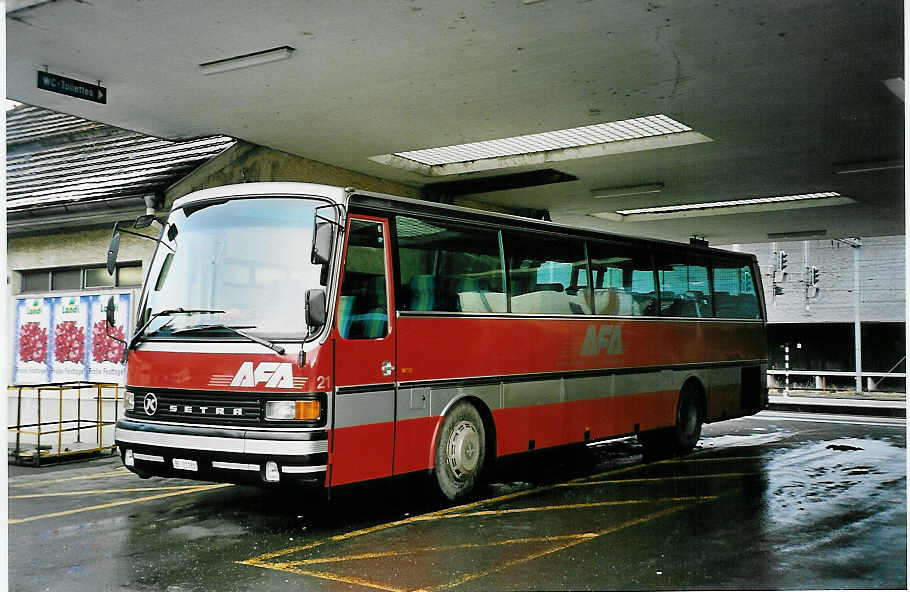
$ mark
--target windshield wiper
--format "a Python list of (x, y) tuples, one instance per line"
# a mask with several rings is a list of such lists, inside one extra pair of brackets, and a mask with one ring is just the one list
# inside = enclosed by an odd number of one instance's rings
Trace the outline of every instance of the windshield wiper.
[(285, 352), (285, 347), (265, 339), (257, 337), (240, 330), (240, 328), (255, 328), (255, 326), (231, 326), (223, 324), (208, 324), (198, 326), (190, 327), (174, 330), (170, 333), (173, 335), (198, 331), (204, 331), (216, 329), (225, 329), (248, 340), (265, 346), (282, 356)]
[(152, 314), (149, 319), (134, 335), (127, 346), (127, 351), (132, 350), (135, 345), (139, 342), (144, 335), (147, 329), (156, 318), (178, 314), (209, 313), (209, 314), (224, 313), (224, 310), (200, 309), (185, 309), (181, 308), (167, 309)]

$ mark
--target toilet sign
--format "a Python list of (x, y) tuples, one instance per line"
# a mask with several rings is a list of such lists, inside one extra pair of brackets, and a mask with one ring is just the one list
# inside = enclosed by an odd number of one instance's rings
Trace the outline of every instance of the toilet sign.
[(47, 72), (37, 71), (37, 88), (46, 90), (106, 105), (107, 89), (101, 86), (61, 76)]

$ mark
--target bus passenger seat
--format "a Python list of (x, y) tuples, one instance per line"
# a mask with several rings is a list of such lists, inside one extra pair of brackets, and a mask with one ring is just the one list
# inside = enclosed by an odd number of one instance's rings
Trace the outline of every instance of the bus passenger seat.
[(346, 339), (350, 337), (351, 333), (351, 326), (353, 318), (353, 308), (355, 301), (355, 296), (349, 295), (339, 297), (337, 320), (337, 325), (340, 336)]
[(595, 314), (602, 315), (616, 315), (619, 308), (618, 293), (615, 288), (599, 288), (594, 290), (595, 296)]
[(433, 311), (436, 301), (437, 283), (438, 285), (437, 276), (433, 275), (416, 275), (409, 281), (410, 301), (409, 310), (416, 311)]

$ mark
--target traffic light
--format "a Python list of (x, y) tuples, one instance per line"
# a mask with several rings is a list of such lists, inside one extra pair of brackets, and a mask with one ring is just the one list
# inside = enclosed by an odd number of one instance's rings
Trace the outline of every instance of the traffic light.
[(778, 270), (783, 272), (787, 269), (788, 263), (788, 254), (782, 250), (778, 252)]
[(810, 286), (817, 287), (819, 283), (819, 270), (817, 266), (812, 266), (810, 270)]

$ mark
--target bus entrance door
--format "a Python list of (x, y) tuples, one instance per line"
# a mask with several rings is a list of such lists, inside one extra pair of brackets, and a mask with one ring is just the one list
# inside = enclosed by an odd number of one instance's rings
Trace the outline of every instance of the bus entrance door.
[(339, 485), (351, 482), (388, 476), (392, 474), (394, 443), (395, 351), (393, 291), (390, 284), (391, 257), (389, 250), (388, 220), (364, 216), (350, 216), (346, 233), (347, 241), (336, 318), (335, 374), (336, 386), (333, 404), (330, 467), (330, 485)]

